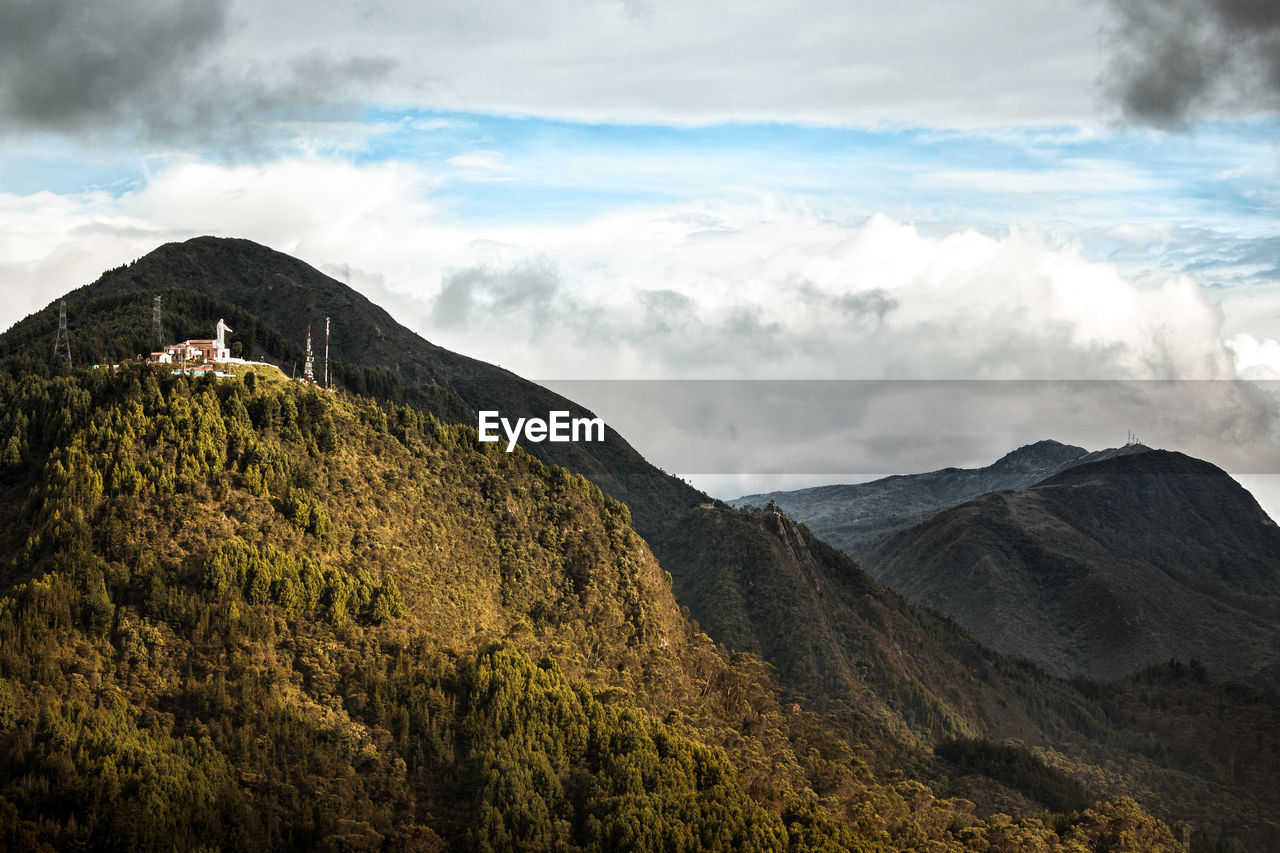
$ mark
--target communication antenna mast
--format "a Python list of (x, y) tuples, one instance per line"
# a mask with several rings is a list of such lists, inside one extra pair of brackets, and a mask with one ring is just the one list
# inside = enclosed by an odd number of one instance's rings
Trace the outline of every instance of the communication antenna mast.
[(158, 351), (164, 346), (164, 341), (161, 318), (161, 297), (157, 294), (153, 300), (152, 317), (153, 335), (155, 339), (155, 345)]
[(65, 300), (61, 300), (60, 304), (59, 323), (54, 350), (54, 356), (63, 358), (68, 368), (72, 366), (72, 362), (66, 313)]
[(311, 327), (309, 324), (307, 328), (306, 347), (306, 355), (304, 365), (304, 372), (303, 381), (309, 384), (314, 384), (315, 380), (314, 376)]
[(329, 350), (330, 328), (330, 318), (326, 316), (326, 332), (325, 355), (324, 380), (324, 386), (325, 390), (330, 390), (329, 377)]

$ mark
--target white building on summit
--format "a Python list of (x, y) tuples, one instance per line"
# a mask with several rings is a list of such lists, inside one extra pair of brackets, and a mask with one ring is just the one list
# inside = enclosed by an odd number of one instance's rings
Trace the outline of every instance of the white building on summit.
[(229, 349), (226, 343), (226, 334), (234, 331), (220, 318), (216, 327), (216, 337), (212, 339), (192, 339), (178, 343), (161, 352), (152, 353), (151, 360), (160, 363), (168, 363), (188, 361), (227, 362), (231, 360)]

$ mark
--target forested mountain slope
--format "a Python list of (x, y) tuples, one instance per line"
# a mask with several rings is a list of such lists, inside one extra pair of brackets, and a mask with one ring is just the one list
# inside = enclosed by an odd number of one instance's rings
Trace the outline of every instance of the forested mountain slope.
[(1102, 804), (1047, 823), (1035, 817), (978, 819), (971, 802), (938, 799), (918, 783), (878, 775), (813, 715), (780, 705), (762, 668), (745, 659), (732, 666), (682, 618), (661, 570), (628, 523), (628, 510), (579, 477), (477, 444), (474, 432), (417, 413), (263, 378), (192, 382), (143, 369), (50, 377), (0, 374), (0, 510), (9, 520), (0, 544), (0, 843), (11, 849), (463, 849), (864, 850), (916, 849), (1175, 850), (1169, 830), (1126, 802)]
[[(215, 322), (222, 316), (234, 331), (229, 340), (243, 357), (265, 360), (301, 376), (307, 325), (311, 326), (319, 354), (325, 316), (333, 319), (331, 370), (336, 387), (417, 407), (446, 421), (476, 425), (476, 411), (494, 408), (509, 417), (545, 417), (552, 408), (584, 413), (582, 407), (505, 369), (443, 349), (421, 338), (355, 290), (295, 258), (245, 239), (203, 237), (163, 245), (132, 263), (107, 271), (97, 280), (65, 295), (74, 357), (77, 364), (110, 363), (153, 351), (159, 346), (152, 333), (153, 298), (162, 297), (162, 328), (169, 341), (213, 336)], [(609, 494), (629, 504), (641, 527), (662, 520), (672, 508), (685, 508), (705, 499), (695, 489), (653, 467), (610, 428), (605, 443), (534, 443), (526, 449), (543, 460), (586, 475)], [(57, 326), (59, 305), (52, 303), (0, 335), (0, 359), (19, 360), (26, 371), (46, 370)]]
[[(887, 756), (884, 766), (915, 766), (935, 787), (1007, 809), (1014, 809), (999, 791), (985, 796), (979, 776), (993, 777), (1043, 805), (1076, 797), (1068, 785), (1017, 769), (1027, 758), (999, 752), (1001, 745), (1017, 744), (1096, 791), (1130, 794), (1173, 823), (1189, 822), (1198, 831), (1196, 849), (1271, 849), (1280, 843), (1280, 694), (1226, 683), (1199, 664), (1173, 663), (1109, 684), (1051, 677), (1029, 662), (991, 650), (950, 617), (910, 603), (775, 508), (739, 510), (690, 509), (682, 540), (665, 543), (689, 574), (675, 576), (675, 595), (709, 633), (734, 649), (758, 654), (776, 666), (779, 682), (818, 702), (841, 728), (876, 746), (871, 763)], [(904, 742), (933, 746), (947, 761), (927, 766)]]

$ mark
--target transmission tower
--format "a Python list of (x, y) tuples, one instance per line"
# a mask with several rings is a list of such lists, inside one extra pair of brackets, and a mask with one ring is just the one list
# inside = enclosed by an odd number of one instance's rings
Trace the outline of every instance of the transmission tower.
[(54, 356), (63, 358), (68, 368), (72, 366), (72, 362), (66, 313), (65, 300), (60, 302), (59, 324), (54, 349)]
[(330, 318), (326, 316), (326, 331), (325, 354), (324, 379), (324, 389), (330, 390), (329, 375), (329, 346), (330, 324)]
[(161, 312), (161, 297), (158, 295), (153, 298), (152, 319), (153, 334), (155, 341), (155, 346), (158, 351), (163, 348), (165, 342), (163, 336)]
[(303, 381), (309, 384), (314, 384), (315, 380), (314, 374), (311, 329), (309, 324), (307, 328), (306, 349), (306, 356), (304, 366), (304, 372)]

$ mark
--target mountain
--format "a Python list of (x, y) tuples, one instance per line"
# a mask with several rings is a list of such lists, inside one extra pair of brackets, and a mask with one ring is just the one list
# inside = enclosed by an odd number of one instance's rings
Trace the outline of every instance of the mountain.
[(976, 469), (948, 468), (922, 474), (896, 475), (861, 484), (839, 485), (748, 495), (729, 501), (733, 506), (764, 505), (770, 501), (811, 529), (828, 543), (854, 556), (892, 533), (930, 519), (936, 512), (991, 491), (1024, 489), (1069, 467), (1146, 448), (1138, 444), (1091, 453), (1080, 447), (1044, 440), (1014, 450), (991, 465)]
[[(783, 702), (758, 659), (728, 660), (683, 618), (660, 567), (629, 523), (629, 510), (580, 476), (478, 442), (476, 432), (403, 407), (318, 391), (259, 367), (232, 379), (190, 381), (142, 365), (45, 377), (0, 371), (0, 510), (9, 521), (0, 538), (0, 841), (2, 849), (615, 850), (989, 850), (992, 842), (1028, 849), (1177, 850), (1170, 829), (1126, 799), (1084, 795), (1059, 816), (980, 814), (969, 800), (937, 796), (911, 776), (874, 769), (819, 716)], [(1066, 778), (1036, 760), (1037, 778)]]
[[(776, 508), (736, 509), (707, 507), (688, 510), (679, 540), (665, 544), (686, 572), (675, 577), (673, 591), (701, 627), (732, 651), (757, 654), (775, 667), (779, 683), (801, 695), (803, 704), (823, 709), (839, 728), (872, 748), (868, 763), (886, 772), (910, 767), (938, 791), (978, 801), (986, 808), (1013, 813), (1040, 804), (1070, 802), (1072, 780), (1103, 790), (1129, 793), (1173, 825), (1190, 821), (1197, 829), (1195, 850), (1237, 843), (1250, 850), (1271, 850), (1280, 842), (1280, 823), (1270, 818), (1280, 807), (1280, 693), (1226, 683), (1198, 663), (1172, 662), (1108, 684), (1051, 677), (1026, 660), (997, 652), (952, 618), (910, 602)], [(1016, 805), (1007, 791), (989, 789), (993, 778), (1027, 799)], [(1070, 779), (1043, 780), (1044, 762)], [(942, 761), (923, 761), (918, 747), (931, 748)], [(1036, 764), (1041, 770), (1024, 775), (1016, 768)]]
[[(337, 386), (363, 396), (317, 394), (259, 369), (234, 381), (189, 383), (144, 371), (65, 371), (49, 358), (58, 313), (54, 304), (0, 335), (0, 510), (13, 520), (0, 534), (0, 839), (56, 840), (61, 847), (163, 847), (167, 833), (232, 832), (275, 848), (509, 849), (522, 837), (535, 849), (695, 849), (776, 847), (781, 824), (788, 849), (992, 849), (1167, 849), (1168, 832), (1126, 797), (1170, 822), (1195, 821), (1199, 842), (1265, 850), (1280, 841), (1275, 711), (1268, 698), (1179, 672), (1109, 685), (1066, 682), (983, 646), (955, 622), (908, 603), (782, 514), (727, 509), (650, 465), (611, 431), (605, 444), (529, 445), (535, 456), (480, 451), (473, 428), (478, 407), (533, 414), (577, 406), (504, 370), (431, 346), (350, 289), (295, 259), (246, 241), (203, 238), (166, 246), (67, 295), (74, 354), (105, 363), (150, 349), (152, 297), (161, 295), (167, 337), (207, 336), (224, 316), (242, 353), (286, 366), (300, 360), (304, 326), (334, 316)], [(145, 814), (167, 815), (147, 835)]]
[[(576, 416), (589, 415), (582, 407), (509, 371), (441, 348), (413, 333), (357, 291), (293, 257), (244, 239), (202, 237), (162, 245), (142, 258), (104, 273), (98, 280), (65, 294), (74, 357), (78, 363), (111, 363), (158, 349), (152, 322), (154, 297), (160, 296), (165, 343), (192, 337), (210, 337), (220, 316), (235, 331), (230, 339), (245, 357), (269, 361), (292, 373), (303, 365), (308, 324), (319, 338), (326, 316), (333, 321), (332, 375), (337, 388), (412, 405), (450, 422), (476, 424), (478, 410), (494, 409), (509, 417), (546, 417), (551, 410), (569, 410)], [(652, 466), (610, 428), (603, 443), (531, 443), (527, 449), (547, 463), (563, 465), (590, 478), (609, 494), (626, 502), (642, 525), (662, 520), (672, 507), (685, 508), (707, 499), (694, 489)], [(60, 306), (52, 304), (16, 324), (0, 337), (0, 359), (16, 359), (26, 371), (47, 371)]]
[(689, 510), (680, 541), (665, 546), (687, 570), (674, 578), (673, 591), (702, 627), (733, 652), (744, 651), (760, 655), (777, 669), (781, 682), (806, 697), (831, 699), (848, 712), (861, 716), (859, 728), (883, 727), (909, 739), (922, 735), (932, 741), (997, 732), (1029, 741), (1040, 737), (1040, 724), (1027, 719), (1024, 706), (1001, 701), (1013, 692), (1010, 678), (1000, 671), (1006, 662), (954, 623), (914, 606), (876, 581), (849, 558), (818, 540), (801, 525), (775, 509), (730, 510), (711, 507)]
[(1216, 466), (1175, 452), (1146, 450), (1074, 466), (1026, 490), (993, 492), (942, 512), (930, 520), (880, 542), (862, 553), (862, 562), (875, 577), (912, 600), (951, 615), (991, 646), (1035, 661), (1055, 673), (1113, 680), (1167, 659), (1198, 660), (1216, 674), (1280, 684), (1280, 531), (1247, 491)]

